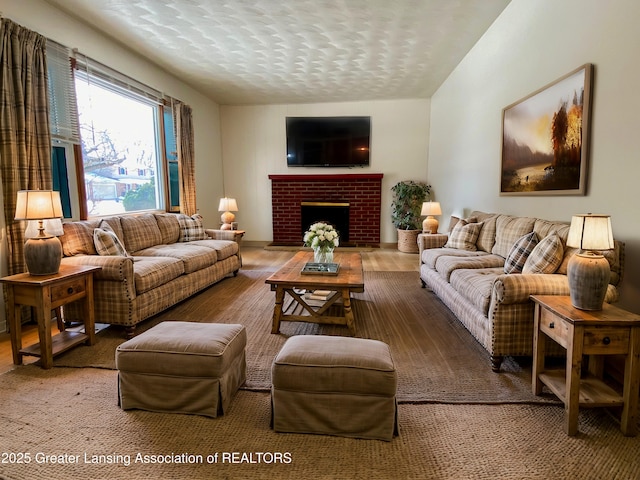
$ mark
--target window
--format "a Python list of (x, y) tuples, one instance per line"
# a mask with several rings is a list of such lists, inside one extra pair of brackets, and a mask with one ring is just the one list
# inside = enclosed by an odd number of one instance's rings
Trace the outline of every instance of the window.
[[(71, 216), (71, 201), (80, 203), (79, 218), (145, 210), (160, 210), (179, 211), (180, 207), (178, 178), (179, 172), (171, 99), (163, 94), (77, 52), (71, 57), (70, 49), (49, 40), (47, 44), (49, 83), (50, 122), (54, 148), (52, 161), (55, 188), (60, 190), (65, 209), (65, 217)], [(66, 150), (66, 158), (71, 159), (75, 153), (76, 169), (66, 168), (62, 149)]]

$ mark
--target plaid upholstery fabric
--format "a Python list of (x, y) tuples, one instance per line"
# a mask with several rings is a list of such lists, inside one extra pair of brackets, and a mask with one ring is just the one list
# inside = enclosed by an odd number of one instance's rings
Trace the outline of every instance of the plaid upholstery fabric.
[(237, 231), (233, 230), (208, 229), (207, 229), (205, 229), (205, 232), (210, 238), (218, 240), (227, 240), (236, 241)]
[(184, 273), (184, 266), (182, 261), (176, 258), (160, 257), (134, 257), (134, 273), (136, 294), (141, 294), (157, 287), (168, 283)]
[(535, 231), (523, 236), (514, 244), (505, 261), (504, 266), (504, 273), (510, 274), (513, 273), (521, 273), (527, 259), (535, 247), (538, 243), (538, 239)]
[[(190, 273), (184, 273), (184, 264), (181, 258), (138, 256), (132, 257), (98, 256), (93, 245), (93, 228), (99, 228), (101, 220), (84, 221), (65, 224), (65, 234), (61, 238), (71, 256), (64, 256), (63, 263), (78, 265), (95, 265), (103, 268), (95, 274), (94, 297), (96, 322), (130, 327), (168, 308), (239, 270), (238, 243), (231, 241), (209, 239), (190, 243), (167, 245), (160, 243), (170, 237), (172, 228), (169, 223), (172, 217), (177, 225), (177, 215), (169, 214), (159, 222), (169, 230), (161, 230), (156, 215), (149, 214), (136, 216), (113, 216), (102, 220), (108, 222), (121, 240), (125, 238), (137, 246), (154, 238), (157, 243), (147, 248), (158, 247), (157, 253), (168, 255), (172, 247), (178, 248), (186, 257), (190, 269), (198, 265), (203, 267)], [(82, 302), (75, 302), (65, 306), (65, 319), (72, 321), (83, 320)], [(201, 258), (208, 258), (209, 264), (203, 264)], [(142, 235), (142, 240), (137, 239), (134, 235)], [(85, 254), (90, 248), (94, 251), (90, 254)]]
[(59, 237), (62, 244), (63, 252), (63, 256), (84, 255), (96, 255), (97, 253), (94, 245), (93, 236), (93, 230), (99, 227), (100, 220), (68, 222), (63, 223), (63, 228), (64, 234)]
[(441, 256), (436, 260), (435, 268), (442, 277), (449, 280), (452, 272), (462, 269), (477, 269), (503, 267), (504, 263), (504, 259), (498, 255), (486, 254), (481, 255), (460, 257), (456, 256)]
[(496, 229), (496, 220), (499, 215), (486, 213), (478, 211), (474, 211), (470, 215), (478, 219), (477, 221), (482, 223), (483, 225), (476, 242), (476, 246), (478, 250), (490, 253), (495, 243)]
[(104, 228), (96, 228), (93, 235), (94, 241), (94, 245), (98, 254), (100, 255), (119, 256), (126, 256), (128, 255), (124, 247), (111, 228), (108, 224), (104, 224)]
[(191, 217), (181, 214), (177, 216), (180, 228), (179, 242), (188, 242), (198, 240), (203, 240), (209, 237), (204, 230), (201, 216), (196, 214)]
[(464, 297), (480, 311), (487, 316), (493, 288), (496, 279), (502, 272), (502, 268), (499, 267), (495, 268), (477, 268), (459, 269), (452, 272), (450, 276), (450, 283), (452, 287)]
[(162, 243), (162, 236), (156, 220), (154, 214), (145, 214), (137, 216), (121, 216), (121, 222), (124, 238), (124, 244), (127, 251), (135, 255), (137, 251)]
[(526, 260), (522, 269), (522, 273), (527, 274), (546, 274), (554, 273), (562, 262), (564, 255), (564, 249), (562, 241), (557, 233), (553, 232), (542, 239), (531, 252)]
[(421, 263), (428, 265), (431, 268), (435, 270), (437, 261), (441, 257), (445, 256), (454, 257), (461, 257), (484, 256), (488, 253), (484, 252), (454, 249), (445, 247), (443, 248), (429, 249), (424, 250), (421, 255)]
[(237, 242), (228, 240), (220, 240), (208, 239), (206, 240), (192, 241), (185, 244), (188, 247), (205, 247), (216, 252), (218, 261), (239, 253), (239, 245)]
[(456, 225), (450, 234), (445, 247), (474, 251), (476, 250), (476, 242), (483, 223), (468, 223), (462, 218)]
[(496, 240), (491, 252), (501, 256), (507, 258), (514, 244), (523, 236), (533, 231), (533, 227), (535, 222), (535, 218), (521, 217), (515, 217), (507, 215), (499, 215), (496, 220)]
[(218, 258), (217, 253), (214, 249), (188, 244), (177, 243), (170, 245), (158, 245), (136, 252), (136, 256), (147, 257), (164, 257), (180, 259), (183, 263), (184, 273), (188, 274), (209, 266), (215, 263)]
[(161, 234), (161, 244), (171, 244), (178, 241), (180, 233), (180, 226), (178, 221), (178, 217), (176, 214), (167, 213), (163, 214), (154, 214)]
[[(512, 238), (518, 230), (529, 229), (513, 239), (508, 249), (522, 236), (534, 232), (543, 239), (556, 231), (564, 247), (568, 226), (564, 223), (491, 214), (472, 212), (484, 226), (476, 243), (479, 251), (472, 251), (447, 248), (425, 249), (421, 253), (420, 277), (425, 286), (429, 287), (456, 316), (463, 325), (483, 346), (493, 357), (510, 356), (531, 356), (533, 341), (533, 304), (530, 300), (530, 295), (569, 295), (568, 280), (566, 276), (566, 265), (576, 249), (564, 248), (564, 260), (555, 274), (517, 275), (504, 274), (501, 263), (509, 255), (490, 255), (481, 250), (491, 244), (500, 248), (488, 234), (484, 246), (480, 246), (482, 234), (494, 230), (498, 236), (500, 232)], [(615, 248), (605, 253), (611, 267), (611, 281), (604, 301), (612, 303), (618, 300), (619, 293), (616, 287), (623, 273), (625, 246), (623, 242), (615, 241)], [(551, 355), (565, 355), (565, 350), (554, 342), (548, 346), (547, 353)], [(489, 298), (488, 310), (484, 311), (488, 294)], [(491, 265), (492, 260), (498, 265)]]

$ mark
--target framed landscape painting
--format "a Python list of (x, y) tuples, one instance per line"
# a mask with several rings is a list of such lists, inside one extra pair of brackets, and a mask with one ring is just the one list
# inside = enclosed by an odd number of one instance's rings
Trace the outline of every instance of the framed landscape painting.
[(503, 122), (501, 180), (500, 195), (585, 195), (586, 186), (591, 99), (592, 64), (586, 64), (519, 101), (503, 109)]

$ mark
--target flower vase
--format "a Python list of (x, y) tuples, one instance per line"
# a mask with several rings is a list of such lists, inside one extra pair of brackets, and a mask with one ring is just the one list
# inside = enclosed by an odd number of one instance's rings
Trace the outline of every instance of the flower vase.
[(314, 263), (333, 263), (333, 248), (325, 247), (315, 247), (314, 250)]

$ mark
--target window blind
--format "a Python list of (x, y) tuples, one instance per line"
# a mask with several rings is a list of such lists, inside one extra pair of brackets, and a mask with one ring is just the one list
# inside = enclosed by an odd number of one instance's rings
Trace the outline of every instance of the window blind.
[(69, 49), (51, 40), (47, 40), (46, 53), (48, 80), (49, 110), (49, 121), (52, 138), (79, 144), (80, 140), (75, 89)]

